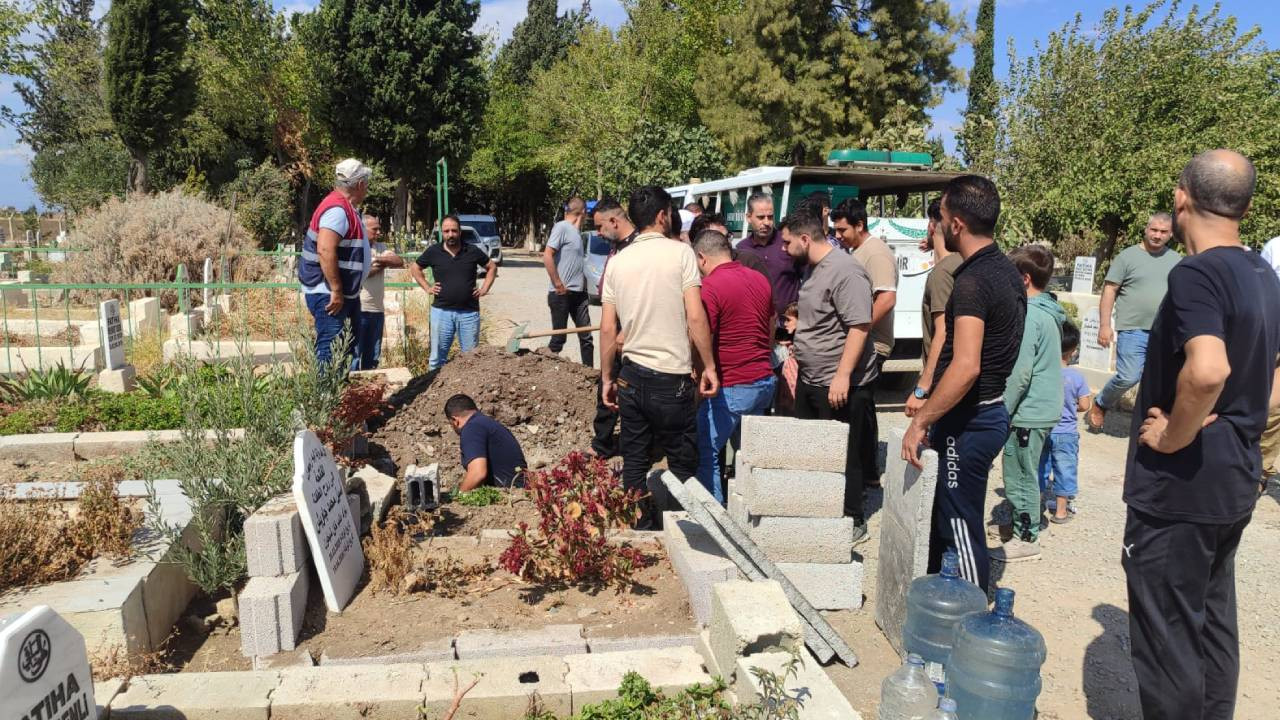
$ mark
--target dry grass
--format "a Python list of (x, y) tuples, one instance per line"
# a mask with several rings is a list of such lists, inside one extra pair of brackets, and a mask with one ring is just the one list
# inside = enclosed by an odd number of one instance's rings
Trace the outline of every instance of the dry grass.
[(142, 332), (134, 337), (128, 347), (129, 362), (133, 365), (138, 376), (145, 376), (150, 374), (165, 363), (163, 349), (166, 333), (159, 330), (148, 330)]
[(130, 655), (124, 648), (118, 645), (113, 645), (107, 648), (90, 653), (89, 658), (93, 680), (99, 682), (109, 679), (121, 679), (126, 680), (134, 676), (170, 672), (177, 669), (164, 659), (167, 651), (162, 649)]
[(428, 557), (418, 547), (418, 538), (427, 536), (434, 523), (434, 516), (411, 516), (399, 508), (394, 508), (384, 523), (373, 527), (370, 538), (365, 540), (363, 546), (369, 565), (370, 580), (369, 587), (372, 593), (388, 592), (394, 595), (427, 592), (450, 598), (465, 595), (472, 584), (489, 576), (494, 570), (489, 562), (466, 564), (450, 556)]
[(252, 340), (278, 340), (286, 343), (313, 328), (313, 320), (296, 290), (279, 288), (256, 288), (234, 291), (232, 298), (232, 309), (229, 315), (222, 315), (202, 331), (203, 336), (226, 340), (234, 340), (247, 336)]

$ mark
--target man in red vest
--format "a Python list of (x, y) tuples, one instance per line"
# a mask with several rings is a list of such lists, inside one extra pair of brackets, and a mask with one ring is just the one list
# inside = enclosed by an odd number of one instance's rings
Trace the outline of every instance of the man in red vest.
[(351, 337), (344, 356), (349, 360), (358, 344), (361, 287), (370, 270), (371, 254), (357, 207), (367, 195), (372, 170), (356, 159), (347, 159), (337, 164), (334, 190), (324, 198), (314, 212), (307, 230), (298, 266), (298, 275), (307, 306), (315, 321), (317, 363), (326, 364), (332, 359), (334, 342), (347, 326)]

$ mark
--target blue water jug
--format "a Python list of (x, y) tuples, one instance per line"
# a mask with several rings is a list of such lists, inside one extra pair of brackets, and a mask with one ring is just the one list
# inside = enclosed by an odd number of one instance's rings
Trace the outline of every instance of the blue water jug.
[(968, 613), (987, 610), (986, 594), (977, 586), (960, 577), (958, 554), (954, 551), (946, 551), (943, 556), (940, 574), (918, 577), (911, 584), (907, 594), (907, 609), (903, 632), (903, 652), (919, 654), (925, 661), (926, 671), (941, 693), (945, 691), (945, 667), (951, 651), (957, 623)]
[(951, 654), (947, 666), (947, 696), (956, 700), (958, 720), (1032, 720), (1035, 714), (1035, 703), (1042, 686), (1040, 668), (1046, 657), (1046, 646), (1042, 635), (1029, 625), (1013, 616), (1014, 590), (1003, 588), (996, 591), (994, 610), (967, 614), (957, 625)]

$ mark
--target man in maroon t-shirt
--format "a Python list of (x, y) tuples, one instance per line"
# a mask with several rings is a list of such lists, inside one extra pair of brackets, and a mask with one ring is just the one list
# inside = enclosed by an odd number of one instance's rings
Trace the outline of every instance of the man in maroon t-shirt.
[(764, 275), (733, 260), (728, 238), (720, 232), (705, 230), (695, 237), (693, 243), (703, 280), (701, 295), (710, 323), (713, 351), (722, 380), (722, 388), (717, 395), (702, 402), (698, 409), (699, 461), (698, 478), (713, 496), (724, 505), (726, 494), (720, 479), (720, 455), (726, 443), (738, 430), (743, 415), (763, 415), (771, 405), (776, 386), (771, 360), (775, 318), (771, 283)]

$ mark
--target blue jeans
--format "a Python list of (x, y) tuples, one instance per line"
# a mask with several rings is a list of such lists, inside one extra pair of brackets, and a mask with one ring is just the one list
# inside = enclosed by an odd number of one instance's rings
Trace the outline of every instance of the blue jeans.
[(367, 312), (361, 311), (360, 316), (359, 351), (358, 355), (359, 369), (366, 370), (372, 370), (377, 368), (379, 364), (385, 324), (385, 314), (381, 312)]
[(475, 349), (478, 342), (480, 325), (480, 313), (476, 311), (462, 311), (437, 308), (433, 306), (430, 312), (430, 330), (431, 344), (429, 370), (437, 369), (447, 362), (450, 350), (456, 336), (462, 353)]
[(1138, 384), (1142, 376), (1148, 344), (1149, 332), (1145, 330), (1132, 329), (1118, 332), (1116, 341), (1117, 363), (1117, 373), (1106, 384), (1098, 394), (1095, 402), (1103, 409), (1113, 408), (1128, 390)]
[(355, 358), (360, 336), (360, 302), (358, 297), (345, 299), (343, 306), (336, 315), (329, 315), (325, 309), (330, 300), (329, 294), (304, 294), (305, 302), (314, 319), (316, 338), (315, 352), (317, 364), (328, 364), (332, 358), (332, 344), (347, 325), (351, 334), (351, 341), (347, 349), (346, 358), (351, 359), (353, 368), (356, 362)]
[(771, 375), (755, 382), (725, 387), (714, 397), (704, 400), (698, 408), (697, 419), (699, 454), (698, 479), (717, 501), (724, 505), (725, 497), (720, 476), (720, 456), (727, 442), (738, 433), (742, 417), (748, 415), (763, 415), (769, 410), (776, 388), (776, 378)]
[(1051, 494), (1051, 498), (1064, 497), (1071, 499), (1076, 497), (1078, 490), (1079, 433), (1049, 433), (1040, 460), (1039, 471), (1040, 487), (1042, 492)]

